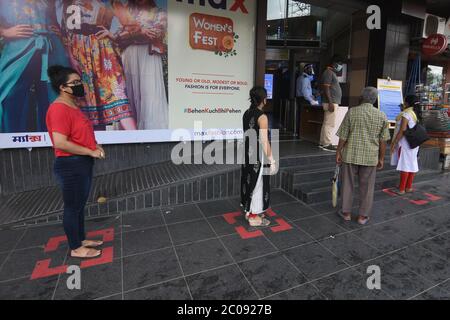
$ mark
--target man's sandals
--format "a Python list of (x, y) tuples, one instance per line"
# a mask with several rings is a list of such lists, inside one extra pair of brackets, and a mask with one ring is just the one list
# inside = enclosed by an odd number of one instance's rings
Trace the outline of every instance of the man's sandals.
[(351, 213), (343, 213), (342, 211), (338, 211), (338, 215), (342, 217), (344, 221), (351, 221)]
[[(365, 225), (370, 219), (370, 218), (366, 216), (360, 216), (362, 215), (358, 216), (357, 222), (361, 225)], [(344, 213), (341, 211), (338, 212), (338, 213), (344, 220), (345, 221), (351, 221), (351, 213)]]
[(360, 225), (365, 225), (370, 219), (370, 218), (366, 216), (361, 216), (361, 214), (358, 218), (358, 220), (357, 220)]

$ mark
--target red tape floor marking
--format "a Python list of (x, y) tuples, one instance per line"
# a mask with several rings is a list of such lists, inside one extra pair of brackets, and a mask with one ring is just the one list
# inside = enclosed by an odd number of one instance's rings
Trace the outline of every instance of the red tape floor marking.
[(412, 203), (416, 205), (417, 205), (421, 206), (429, 203), (429, 201), (425, 200), (408, 200)]
[(442, 197), (438, 196), (428, 193), (424, 193), (425, 196), (431, 201), (437, 201), (442, 199)]
[(46, 245), (44, 249), (44, 252), (51, 252), (57, 250), (61, 243), (68, 241), (66, 236), (57, 236), (59, 237), (54, 237), (50, 238)]
[[(110, 242), (114, 240), (114, 231), (113, 227), (108, 229), (93, 231), (92, 231), (87, 234), (87, 238), (94, 237), (99, 236), (97, 235), (102, 235), (102, 241), (105, 242)], [(51, 252), (57, 250), (61, 243), (68, 241), (66, 236), (56, 236), (58, 237), (54, 237), (50, 238), (46, 245), (44, 249), (44, 252)]]
[(113, 247), (109, 247), (102, 249), (102, 253), (100, 257), (86, 260), (83, 260), (80, 265), (80, 268), (86, 268), (94, 266), (99, 265), (110, 263), (113, 261)]
[(390, 188), (386, 188), (388, 189), (383, 189), (382, 191), (387, 194), (391, 196), (398, 196), (398, 194), (390, 190)]
[(114, 240), (114, 229), (112, 228), (108, 228), (110, 229), (106, 229), (94, 231), (89, 232), (86, 237), (88, 238), (91, 237), (95, 237), (99, 235), (102, 235), (102, 241), (105, 242), (110, 242)]
[(277, 216), (277, 214), (270, 208), (266, 210), (266, 214), (271, 217)]
[(37, 262), (30, 279), (33, 280), (41, 278), (49, 277), (54, 275), (58, 275), (66, 272), (68, 267), (67, 265), (59, 266), (52, 268), (50, 268), (51, 259), (45, 259), (47, 260), (42, 260)]
[[(243, 226), (239, 226), (234, 228), (242, 239), (248, 239), (262, 236), (265, 234), (260, 230), (253, 231), (249, 231)], [(278, 225), (270, 228), (272, 232), (280, 232), (289, 230), (294, 228), (283, 219), (275, 219)], [(223, 217), (228, 224), (232, 225), (237, 222), (236, 217), (237, 217), (243, 214), (239, 211), (237, 212), (232, 212), (224, 214), (223, 213)], [(270, 208), (266, 210), (265, 214), (270, 217), (275, 217), (278, 215)]]
[(224, 219), (230, 224), (235, 224), (236, 222), (236, 217), (241, 215), (242, 213), (239, 211), (235, 212), (234, 212), (223, 214)]
[(242, 226), (240, 226), (235, 228), (238, 233), (242, 239), (248, 239), (263, 236), (263, 232), (260, 230), (252, 231), (248, 231)]
[[(442, 199), (443, 198), (429, 193), (424, 193), (426, 192), (422, 193), (429, 199), (427, 200), (412, 200), (408, 199), (409, 202), (413, 204), (421, 206), (426, 204), (430, 202), (428, 201), (437, 201)], [(389, 188), (381, 190), (385, 193), (392, 196), (399, 196), (398, 194), (390, 190), (390, 188)]]
[(286, 231), (291, 229), (294, 228), (283, 219), (275, 219), (275, 220), (278, 224), (278, 226), (271, 227), (272, 232), (277, 232)]
[[(64, 273), (67, 271), (67, 265), (50, 268), (51, 259), (44, 259), (37, 262), (30, 279), (33, 280), (47, 277)], [(79, 268), (86, 268), (98, 265), (110, 263), (113, 261), (113, 247), (112, 246), (103, 249), (100, 257), (82, 261)], [(87, 237), (91, 237), (102, 236), (102, 241), (105, 243), (114, 241), (114, 228), (110, 228), (108, 229), (99, 230), (88, 232)], [(47, 253), (57, 250), (60, 244), (67, 241), (67, 236), (58, 236), (50, 238), (43, 251)]]

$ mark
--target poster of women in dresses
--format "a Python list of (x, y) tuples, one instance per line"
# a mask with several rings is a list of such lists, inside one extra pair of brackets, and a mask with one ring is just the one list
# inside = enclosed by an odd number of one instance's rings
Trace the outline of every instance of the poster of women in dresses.
[[(80, 103), (82, 110), (94, 126), (96, 131), (119, 130), (147, 130), (168, 129), (167, 64), (167, 1), (138, 0), (0, 0), (0, 133), (35, 132), (46, 132), (45, 117), (47, 109), (56, 96), (50, 86), (46, 71), (49, 65), (57, 64), (71, 66), (81, 74), (86, 94)], [(74, 17), (70, 6), (79, 8), (80, 26), (73, 28), (68, 20)]]
[(39, 132), (46, 131), (45, 116), (49, 105), (57, 96), (51, 88), (47, 73), (48, 64), (70, 65), (69, 59), (62, 40), (60, 27), (57, 22), (55, 1), (47, 0), (0, 0), (0, 133), (33, 132)]
[[(256, 2), (252, 0), (233, 1), (215, 1), (165, 0), (0, 0), (0, 148), (30, 148), (51, 146), (45, 121), (47, 109), (56, 97), (47, 74), (48, 68), (53, 65), (61, 65), (73, 68), (80, 74), (85, 94), (77, 103), (93, 126), (98, 143), (107, 144), (163, 142), (185, 140), (232, 139), (242, 137), (241, 114), (248, 106), (247, 94), (254, 81)], [(201, 122), (201, 128), (194, 125)]]
[[(130, 104), (126, 86), (125, 76), (120, 55), (115, 42), (115, 36), (111, 33), (111, 28), (115, 14), (110, 1), (98, 0), (63, 0), (63, 31), (71, 59), (74, 68), (80, 72), (86, 94), (85, 99), (86, 104), (82, 108), (97, 131), (111, 126), (125, 130), (137, 130), (136, 121)], [(80, 8), (81, 24), (72, 29), (67, 21), (70, 17), (70, 9), (71, 5)]]
[(154, 0), (113, 0), (113, 6), (121, 24), (117, 33), (117, 40), (122, 52), (122, 59), (126, 80), (127, 89), (132, 107), (135, 112), (139, 130), (168, 129), (168, 106), (165, 75), (167, 71), (167, 22), (166, 1), (159, 1), (158, 5)]

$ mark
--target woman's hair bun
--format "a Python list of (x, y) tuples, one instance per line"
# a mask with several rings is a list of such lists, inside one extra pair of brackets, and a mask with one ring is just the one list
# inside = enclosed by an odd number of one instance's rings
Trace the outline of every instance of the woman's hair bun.
[(51, 78), (57, 75), (62, 72), (65, 68), (65, 67), (58, 65), (54, 65), (49, 67), (47, 73), (50, 78)]
[(52, 87), (55, 91), (55, 92), (59, 93), (60, 90), (59, 87), (67, 82), (70, 75), (73, 74), (78, 74), (78, 72), (72, 68), (59, 65), (53, 65), (48, 68), (47, 73), (50, 79)]

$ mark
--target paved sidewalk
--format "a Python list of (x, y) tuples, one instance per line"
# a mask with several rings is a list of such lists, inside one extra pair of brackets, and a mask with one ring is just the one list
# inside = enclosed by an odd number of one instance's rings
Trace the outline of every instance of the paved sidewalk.
[[(417, 190), (411, 195), (400, 197), (387, 190), (377, 193), (373, 217), (369, 224), (363, 227), (354, 222), (342, 222), (328, 202), (308, 206), (279, 189), (272, 192), (272, 210), (267, 214), (273, 225), (265, 229), (248, 228), (236, 199), (204, 202), (149, 211), (124, 213), (114, 216), (87, 221), (87, 228), (92, 237), (105, 239), (102, 258), (84, 262), (68, 257), (68, 250), (62, 228), (59, 224), (16, 229), (0, 230), (0, 299), (280, 299), (450, 299), (450, 175), (443, 175), (430, 182), (417, 184)], [(366, 288), (367, 268), (370, 264), (381, 267), (381, 290), (370, 290)], [(81, 290), (68, 290), (66, 268), (71, 265), (81, 265)]]

